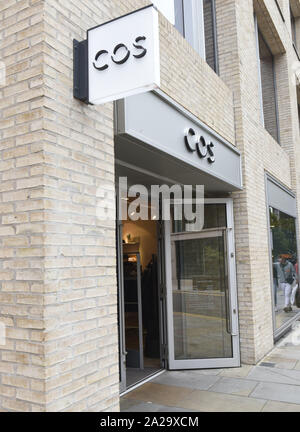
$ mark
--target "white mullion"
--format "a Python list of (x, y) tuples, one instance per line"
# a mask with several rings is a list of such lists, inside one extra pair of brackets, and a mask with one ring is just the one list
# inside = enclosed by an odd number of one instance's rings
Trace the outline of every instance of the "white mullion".
[(206, 59), (205, 40), (204, 16), (203, 5), (203, 0), (183, 0), (184, 15), (184, 19), (185, 37), (190, 44), (199, 54), (204, 60)]

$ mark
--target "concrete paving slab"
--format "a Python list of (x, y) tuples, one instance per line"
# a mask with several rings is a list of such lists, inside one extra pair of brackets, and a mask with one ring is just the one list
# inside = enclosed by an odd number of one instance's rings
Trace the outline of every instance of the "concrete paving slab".
[(300, 405), (291, 404), (287, 403), (277, 402), (272, 401), (268, 401), (264, 408), (263, 407), (263, 412), (300, 412)]
[(275, 354), (269, 356), (264, 359), (264, 362), (267, 362), (274, 363), (276, 368), (287, 369), (291, 370), (294, 369), (297, 363), (297, 360), (293, 359), (291, 359), (281, 356), (279, 356)]
[(259, 382), (274, 383), (278, 383), (296, 385), (300, 385), (300, 375), (299, 371), (295, 370), (282, 370), (277, 368), (273, 368), (263, 367), (258, 366), (251, 371), (247, 377), (247, 380), (254, 380)]
[(237, 368), (223, 369), (220, 375), (224, 377), (240, 378), (244, 378), (248, 376), (248, 375), (254, 367), (255, 366), (253, 366), (244, 365), (239, 368)]
[(300, 348), (299, 346), (297, 350), (293, 350), (288, 348), (279, 348), (273, 351), (272, 355), (285, 359), (294, 360), (300, 361)]
[(251, 394), (251, 397), (255, 398), (259, 398), (274, 401), (285, 402), (295, 404), (300, 404), (300, 390), (299, 386), (295, 386), (291, 385), (274, 383), (260, 383)]
[(128, 408), (124, 410), (124, 406), (121, 406), (121, 411), (124, 412), (158, 412), (162, 407), (163, 406), (152, 403), (148, 402), (148, 403), (143, 402), (143, 403), (137, 401), (133, 401), (136, 402)]
[(203, 369), (201, 370), (193, 370), (188, 372), (195, 374), (193, 375), (207, 375), (214, 376), (219, 375), (225, 370), (223, 369)]
[(198, 410), (202, 412), (261, 412), (266, 402), (265, 400), (243, 397), (225, 394), (216, 393), (208, 391), (195, 391), (190, 395), (189, 395), (182, 400), (181, 406), (188, 409)]
[(199, 412), (199, 411), (187, 409), (175, 407), (169, 407), (163, 406), (165, 407), (161, 407), (157, 412), (176, 412), (180, 413), (189, 412)]
[(125, 397), (143, 402), (152, 402), (152, 403), (164, 406), (169, 406), (182, 407), (181, 403), (182, 399), (186, 398), (188, 395), (192, 394), (194, 390), (190, 389), (182, 388), (157, 384), (151, 382), (144, 385), (138, 388), (130, 393)]
[(181, 387), (193, 389), (203, 390), (207, 390), (215, 384), (219, 380), (219, 376), (200, 375), (194, 374), (192, 371), (188, 372), (184, 371), (177, 371), (175, 372), (169, 372), (165, 373), (152, 381), (154, 383), (166, 385), (171, 386)]
[(279, 345), (257, 366), (243, 366), (239, 368), (207, 370), (179, 371), (169, 371), (152, 381), (126, 395), (121, 401), (121, 411), (126, 412), (183, 412), (187, 411), (204, 412), (300, 412), (300, 347), (291, 342), (292, 336)]
[(120, 408), (121, 412), (127, 412), (136, 407), (136, 405), (140, 404), (140, 402), (133, 399), (129, 399), (125, 396), (121, 398), (120, 403)]
[(233, 378), (229, 378), (223, 377), (215, 384), (210, 388), (210, 391), (220, 393), (236, 395), (243, 396), (249, 396), (250, 394), (255, 388), (258, 384), (258, 382), (242, 379)]
[(188, 412), (190, 411), (183, 408), (177, 407), (172, 407), (151, 403), (153, 402), (141, 402), (136, 400), (132, 400), (123, 398), (122, 397), (120, 409), (121, 407), (121, 412), (146, 412), (144, 413), (151, 412)]

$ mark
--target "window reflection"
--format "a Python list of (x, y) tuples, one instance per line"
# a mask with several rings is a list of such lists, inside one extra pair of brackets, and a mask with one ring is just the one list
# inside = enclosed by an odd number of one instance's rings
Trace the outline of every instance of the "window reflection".
[[(227, 221), (226, 204), (205, 204), (204, 209), (204, 214), (198, 218), (200, 219), (204, 218), (204, 222), (203, 227), (204, 230), (218, 228), (223, 228), (227, 226)], [(175, 208), (174, 204), (171, 208), (172, 218), (172, 233), (178, 233), (185, 232), (189, 231), (189, 226), (192, 221), (187, 221), (184, 217), (180, 220), (174, 220)], [(198, 210), (194, 203), (192, 208), (194, 213)], [(180, 208), (180, 214), (184, 215), (184, 209), (183, 205), (181, 210)]]
[(272, 249), (273, 267), (273, 292), (275, 308), (276, 324), (276, 330), (280, 328), (286, 323), (296, 316), (300, 311), (297, 305), (300, 306), (299, 301), (299, 287), (298, 283), (299, 277), (296, 232), (296, 219), (274, 208), (270, 207), (270, 221)]
[(229, 295), (228, 276), (226, 264), (227, 258), (225, 246), (226, 235), (224, 230), (200, 234), (191, 233), (176, 235), (171, 243), (172, 267), (173, 307), (175, 360), (182, 360), (226, 358), (233, 358), (230, 324), (228, 296)]

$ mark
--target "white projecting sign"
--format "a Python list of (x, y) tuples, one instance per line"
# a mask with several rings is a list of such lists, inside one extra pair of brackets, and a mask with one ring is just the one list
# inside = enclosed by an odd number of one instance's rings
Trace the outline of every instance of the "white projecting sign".
[(152, 90), (160, 86), (159, 28), (157, 11), (152, 5), (89, 30), (88, 31), (88, 72), (89, 102), (93, 104), (99, 104), (120, 99), (125, 97)]

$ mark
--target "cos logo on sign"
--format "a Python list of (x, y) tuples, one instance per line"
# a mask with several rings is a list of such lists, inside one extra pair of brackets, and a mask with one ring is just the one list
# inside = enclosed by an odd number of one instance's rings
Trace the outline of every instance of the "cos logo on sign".
[(188, 151), (193, 153), (196, 152), (201, 159), (207, 158), (207, 161), (211, 164), (215, 163), (215, 158), (214, 149), (215, 145), (211, 142), (207, 143), (204, 137), (197, 134), (196, 133), (193, 128), (190, 128), (187, 133), (185, 137), (185, 143), (188, 150)]
[[(121, 65), (126, 63), (129, 59), (131, 55), (130, 50), (125, 44), (121, 43), (116, 45), (111, 56), (111, 61), (117, 65)], [(104, 58), (110, 53), (106, 50), (101, 50), (96, 53), (95, 60), (93, 63), (94, 68), (99, 71), (103, 71), (109, 68), (109, 64), (105, 62)], [(147, 40), (145, 36), (140, 36), (135, 39), (135, 43), (133, 43), (133, 48), (135, 49), (135, 53), (133, 53), (133, 57), (137, 59), (143, 58), (147, 53), (147, 49), (140, 44)]]

